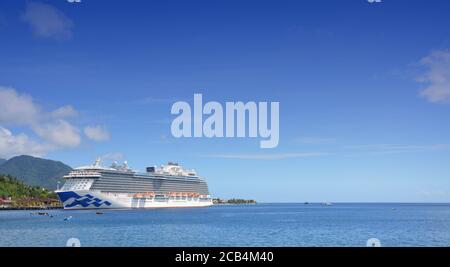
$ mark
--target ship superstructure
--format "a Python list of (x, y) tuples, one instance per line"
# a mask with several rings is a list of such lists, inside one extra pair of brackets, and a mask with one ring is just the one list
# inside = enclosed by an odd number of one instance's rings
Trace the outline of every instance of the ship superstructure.
[(169, 207), (198, 207), (209, 206), (213, 204), (206, 181), (202, 178), (198, 176), (195, 170), (190, 170), (184, 169), (176, 163), (170, 162), (166, 165), (147, 167), (146, 173), (140, 173), (129, 168), (126, 161), (120, 165), (115, 162), (109, 167), (102, 167), (99, 158), (92, 165), (81, 167), (75, 169), (65, 176), (66, 182), (60, 189), (56, 190), (57, 195), (63, 203), (65, 209), (119, 208), (146, 208)]

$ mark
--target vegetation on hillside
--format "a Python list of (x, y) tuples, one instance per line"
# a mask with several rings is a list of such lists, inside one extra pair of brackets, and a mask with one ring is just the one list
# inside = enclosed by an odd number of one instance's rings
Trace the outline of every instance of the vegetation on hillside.
[(258, 203), (254, 200), (237, 199), (233, 198), (232, 199), (224, 200), (219, 198), (215, 198), (214, 200), (213, 198), (213, 203), (216, 204), (255, 204)]
[(31, 198), (55, 198), (56, 194), (44, 188), (39, 187), (29, 186), (18, 180), (14, 177), (9, 175), (4, 175), (0, 174), (0, 198), (7, 198), (11, 197), (12, 199)]
[(57, 197), (55, 193), (43, 188), (39, 187), (35, 187), (27, 185), (13, 177), (9, 175), (4, 175), (0, 174), (0, 199), (6, 200), (10, 200), (12, 207), (34, 207), (46, 205), (58, 205)]

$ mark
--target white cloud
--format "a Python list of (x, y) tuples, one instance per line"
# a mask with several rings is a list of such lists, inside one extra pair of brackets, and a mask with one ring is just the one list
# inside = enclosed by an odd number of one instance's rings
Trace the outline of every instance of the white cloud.
[(104, 127), (100, 126), (88, 126), (84, 128), (84, 132), (87, 137), (92, 140), (97, 141), (106, 141), (110, 139), (110, 135), (109, 133)]
[(255, 154), (216, 154), (208, 155), (208, 157), (219, 158), (234, 159), (257, 160), (277, 160), (291, 158), (297, 158), (316, 157), (330, 155), (330, 153), (320, 152), (307, 152), (303, 153), (281, 153), (265, 154), (261, 153)]
[(434, 51), (429, 55), (425, 57), (420, 60), (419, 65), (426, 70), (415, 79), (419, 82), (424, 83), (427, 85), (422, 91), (421, 89), (420, 95), (426, 99), (431, 102), (450, 102), (450, 52), (448, 51), (438, 50), (440, 51)]
[(45, 140), (50, 143), (62, 148), (67, 147), (74, 147), (78, 146), (81, 142), (81, 138), (78, 129), (66, 121), (62, 120), (57, 121), (53, 122), (34, 127), (36, 133)]
[(22, 15), (21, 19), (25, 22), (29, 24), (33, 32), (36, 36), (48, 38), (63, 39), (69, 39), (72, 35), (73, 22), (61, 11), (51, 5), (42, 3), (34, 2), (28, 2), (25, 11)]
[(19, 125), (33, 125), (44, 120), (53, 119), (59, 119), (72, 117), (76, 117), (78, 113), (72, 106), (68, 105), (60, 107), (53, 111), (48, 113), (42, 111), (41, 107), (35, 103), (32, 97), (26, 94), (20, 94), (13, 88), (0, 86), (0, 123), (4, 124)]
[[(50, 112), (45, 112), (40, 106), (36, 104), (31, 96), (19, 93), (13, 88), (0, 86), (0, 156), (7, 157), (24, 154), (39, 156), (43, 156), (50, 151), (68, 148), (74, 148), (80, 145), (82, 140), (80, 134), (80, 130), (66, 119), (77, 116), (78, 112), (70, 105), (60, 107)], [(92, 140), (101, 141), (109, 139), (109, 133), (101, 127), (87, 127), (87, 134)], [(24, 133), (12, 134), (10, 130), (4, 127), (5, 125), (25, 127), (35, 133), (38, 138), (31, 138)]]
[(50, 113), (45, 112), (36, 104), (31, 96), (24, 94), (20, 94), (12, 87), (0, 87), (0, 124), (9, 125), (17, 125), (27, 127), (36, 133), (43, 140), (31, 140), (27, 135), (23, 134), (14, 135), (7, 129), (2, 126), (2, 133), (0, 136), (0, 142), (8, 148), (2, 147), (2, 155), (17, 155), (24, 154), (41, 156), (52, 150), (64, 148), (70, 148), (78, 146), (81, 142), (81, 138), (78, 129), (68, 122), (58, 118), (73, 116), (76, 112), (74, 108), (70, 106), (63, 106)]
[(57, 109), (52, 112), (51, 111), (51, 116), (55, 118), (63, 118), (74, 117), (78, 116), (78, 113), (72, 106), (68, 105), (66, 106), (64, 106)]
[(0, 126), (0, 158), (8, 158), (19, 155), (25, 154), (39, 157), (44, 155), (51, 147), (47, 145), (43, 144), (36, 143), (36, 142), (29, 139), (27, 135), (23, 134), (13, 135), (10, 130), (7, 129)]
[(0, 86), (0, 123), (7, 124), (31, 124), (37, 120), (40, 112), (40, 108), (34, 104), (32, 97), (27, 95), (21, 94), (23, 95), (18, 94), (13, 88)]

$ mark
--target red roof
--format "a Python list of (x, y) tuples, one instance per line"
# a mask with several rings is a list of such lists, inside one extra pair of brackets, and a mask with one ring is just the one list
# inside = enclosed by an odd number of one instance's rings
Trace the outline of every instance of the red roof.
[(0, 204), (9, 204), (13, 202), (10, 200), (0, 198)]

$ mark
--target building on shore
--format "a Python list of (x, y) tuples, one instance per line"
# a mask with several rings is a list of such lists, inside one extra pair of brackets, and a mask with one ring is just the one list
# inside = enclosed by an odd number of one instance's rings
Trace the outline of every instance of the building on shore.
[(10, 208), (12, 205), (12, 201), (11, 197), (7, 198), (0, 198), (0, 208)]

